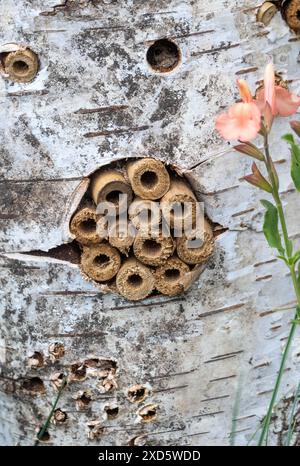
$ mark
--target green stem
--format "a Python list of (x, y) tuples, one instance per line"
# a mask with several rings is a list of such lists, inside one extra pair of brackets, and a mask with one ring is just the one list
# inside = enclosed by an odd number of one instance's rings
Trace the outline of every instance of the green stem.
[[(259, 440), (258, 445), (261, 446), (263, 445), (266, 435), (268, 431), (271, 418), (273, 410), (281, 383), (282, 376), (284, 372), (286, 362), (297, 325), (295, 321), (291, 326), (288, 338), (282, 357), (279, 370), (276, 381), (273, 391), (271, 399), (266, 416), (265, 416), (262, 427), (262, 431)], [(296, 315), (297, 317), (297, 312)]]
[(47, 430), (47, 429), (50, 423), (52, 417), (56, 408), (58, 402), (62, 393), (62, 392), (66, 385), (66, 379), (65, 377), (62, 381), (62, 384), (59, 390), (56, 398), (49, 414), (45, 422), (40, 430), (37, 435), (37, 441), (35, 442), (35, 446), (38, 445), (39, 439), (40, 441)]
[[(260, 436), (258, 445), (260, 446), (264, 444), (265, 439), (268, 432), (273, 410), (280, 386), (286, 363), (289, 352), (296, 328), (297, 324), (296, 322), (298, 315), (298, 310), (297, 308), (295, 318), (291, 326), (286, 345), (282, 356), (280, 365), (268, 410), (263, 422), (261, 435)], [(289, 244), (289, 239), (287, 227), (283, 208), (279, 193), (278, 185), (276, 177), (276, 173), (274, 174), (273, 164), (269, 150), (268, 137), (267, 133), (264, 137), (264, 145), (266, 158), (265, 162), (269, 177), (273, 190), (273, 197), (277, 207), (285, 246), (285, 251), (287, 259), (291, 259), (291, 254)], [(300, 290), (296, 274), (294, 265), (290, 265), (289, 268), (291, 274), (295, 292), (297, 297), (298, 307), (300, 304)]]

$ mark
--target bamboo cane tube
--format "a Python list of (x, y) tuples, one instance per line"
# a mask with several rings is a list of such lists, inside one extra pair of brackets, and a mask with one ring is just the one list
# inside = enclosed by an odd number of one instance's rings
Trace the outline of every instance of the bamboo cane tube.
[(289, 0), (291, 1), (282, 2), (283, 6), (281, 11), (283, 16), (287, 23), (290, 28), (296, 31), (300, 31), (300, 22), (299, 11), (300, 9), (299, 0)]
[(257, 12), (257, 20), (258, 22), (262, 22), (265, 26), (269, 25), (269, 24), (274, 16), (277, 12), (278, 10), (277, 6), (274, 3), (266, 1), (259, 8)]
[(134, 239), (134, 234), (130, 225), (127, 220), (123, 219), (117, 219), (115, 223), (109, 228), (109, 243), (114, 247), (120, 250), (120, 252), (128, 256), (128, 252), (133, 243)]
[(95, 244), (99, 243), (102, 239), (97, 232), (97, 222), (96, 209), (92, 206), (87, 206), (78, 210), (71, 219), (70, 228), (71, 233), (75, 236), (75, 239), (79, 242), (84, 245)]
[(107, 243), (101, 243), (98, 245), (93, 245), (89, 247), (84, 247), (83, 252), (81, 258), (81, 267), (83, 272), (89, 277), (97, 282), (101, 282), (109, 280), (113, 278), (117, 273), (120, 268), (121, 264), (121, 259), (118, 250)]
[(149, 233), (143, 231), (139, 231), (136, 236), (134, 241), (133, 248), (134, 254), (138, 260), (145, 264), (154, 266), (158, 266), (164, 263), (173, 253), (175, 248), (175, 244), (171, 236), (165, 236), (161, 234), (157, 235), (152, 235)]
[(152, 271), (147, 267), (134, 258), (133, 257), (126, 260), (121, 267), (117, 275), (116, 280), (116, 284), (118, 292), (127, 299), (135, 301), (143, 299), (150, 295), (154, 288), (154, 277)]
[(8, 53), (4, 59), (4, 68), (5, 72), (12, 81), (19, 82), (29, 82), (33, 80), (36, 75), (38, 71), (39, 64), (37, 55), (29, 49), (21, 49), (16, 51)]
[(155, 277), (155, 285), (157, 290), (163, 294), (171, 296), (177, 295), (184, 291), (184, 286), (182, 282), (185, 275), (189, 273), (189, 268), (187, 264), (186, 264), (177, 257), (173, 256), (166, 261), (163, 265), (157, 268), (154, 275)]
[[(194, 194), (187, 184), (182, 179), (173, 178), (171, 181), (170, 190), (161, 198), (161, 207), (164, 218), (168, 220), (170, 227), (178, 226), (186, 222), (193, 225), (196, 220), (196, 206), (197, 200)], [(179, 212), (177, 214), (177, 208)]]
[[(132, 190), (130, 186), (127, 182), (124, 177), (120, 172), (110, 169), (105, 170), (101, 170), (94, 175), (92, 179), (91, 186), (91, 191), (92, 197), (96, 205), (102, 202), (110, 202), (115, 206), (117, 213), (127, 209), (130, 204), (132, 200)], [(128, 196), (120, 201), (119, 197), (122, 194)]]
[(144, 230), (148, 231), (158, 226), (161, 222), (161, 210), (158, 202), (143, 199), (136, 197), (131, 204), (128, 211), (129, 217), (134, 227), (138, 230)]
[(170, 184), (170, 179), (169, 174), (163, 163), (157, 159), (149, 158), (144, 158), (128, 162), (127, 167), (127, 172), (132, 188), (136, 195), (143, 199), (155, 200), (160, 198), (168, 191)]
[(199, 264), (205, 262), (210, 257), (213, 252), (214, 248), (214, 239), (212, 229), (210, 225), (206, 219), (204, 219), (204, 230), (201, 235), (194, 233), (188, 237), (184, 235), (177, 239), (177, 254), (180, 259), (185, 262), (189, 264)]

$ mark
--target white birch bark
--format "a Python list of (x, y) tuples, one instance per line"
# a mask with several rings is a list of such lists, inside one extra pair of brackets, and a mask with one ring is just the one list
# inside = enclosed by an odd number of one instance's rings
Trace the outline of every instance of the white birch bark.
[[(36, 79), (30, 84), (15, 84), (0, 78), (1, 140), (1, 197), (1, 296), (0, 444), (33, 445), (36, 432), (46, 418), (56, 394), (51, 378), (54, 373), (68, 373), (71, 365), (93, 357), (116, 361), (116, 386), (104, 394), (96, 387), (97, 379), (92, 377), (70, 384), (63, 394), (58, 406), (69, 415), (66, 424), (51, 426), (49, 444), (87, 444), (122, 445), (145, 442), (150, 445), (228, 445), (237, 394), (241, 390), (236, 423), (236, 443), (246, 444), (266, 410), (295, 303), (291, 281), (284, 267), (267, 246), (262, 231), (261, 194), (240, 179), (249, 171), (251, 161), (235, 153), (214, 132), (214, 116), (238, 98), (234, 81), (238, 76), (247, 79), (254, 89), (268, 58), (273, 57), (277, 70), (290, 80), (290, 88), (299, 93), (299, 44), (278, 13), (267, 28), (256, 22), (257, 0), (122, 0), (66, 1), (60, 6), (56, 0), (3, 0), (0, 6), (0, 45), (13, 42), (28, 45), (39, 55), (40, 70)], [(132, 157), (151, 154), (183, 168), (193, 176), (210, 218), (225, 229), (218, 237), (216, 251), (201, 277), (185, 295), (174, 298), (158, 297), (132, 304), (114, 295), (104, 295), (83, 279), (76, 265), (42, 255), (38, 257), (29, 254), (34, 250), (46, 251), (68, 241), (67, 228), (74, 192), (83, 178), (103, 164), (121, 157)], [(288, 121), (279, 120), (272, 143), (290, 230), (297, 244), (300, 232), (299, 195), (294, 191), (289, 172), (289, 150), (278, 136), (288, 130)], [(152, 41), (166, 37), (172, 39), (182, 51), (182, 63), (170, 74), (153, 74), (146, 61), (146, 52)], [(281, 395), (285, 396), (299, 382), (300, 340), (298, 334), (290, 356)], [(140, 405), (127, 400), (128, 389), (136, 384), (144, 384), (151, 388), (149, 395)], [(149, 404), (157, 405), (157, 418), (144, 424), (137, 415), (138, 409)], [(49, 360), (48, 347), (55, 342), (63, 343), (66, 355), (55, 363)], [(40, 378), (46, 393), (32, 395), (23, 388), (29, 378)], [(84, 410), (77, 411), (75, 398), (81, 390), (88, 390), (92, 400)], [(37, 369), (28, 367), (28, 360), (36, 351), (44, 355), (44, 365)], [(116, 419), (105, 419), (106, 406), (120, 408)], [(87, 427), (91, 421), (98, 421), (102, 429)], [(280, 442), (280, 435), (275, 434), (271, 442)]]

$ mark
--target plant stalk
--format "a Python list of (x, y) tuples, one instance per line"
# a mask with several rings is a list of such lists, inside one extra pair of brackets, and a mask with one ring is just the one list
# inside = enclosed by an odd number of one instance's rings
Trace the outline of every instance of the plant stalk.
[[(259, 440), (258, 445), (261, 446), (263, 445), (268, 432), (273, 410), (279, 390), (287, 359), (297, 325), (298, 312), (298, 308), (297, 308), (294, 320), (291, 326), (287, 341), (282, 356), (279, 369), (266, 416), (263, 421), (261, 434)], [(289, 244), (289, 239), (285, 217), (281, 199), (280, 198), (278, 187), (275, 176), (272, 169), (272, 165), (273, 165), (269, 149), (268, 136), (266, 133), (264, 136), (264, 145), (266, 158), (265, 162), (269, 177), (273, 190), (273, 197), (277, 207), (285, 246), (285, 251), (287, 259), (291, 259), (291, 256)], [(300, 288), (298, 283), (294, 265), (289, 265), (289, 267), (298, 304), (300, 307)]]

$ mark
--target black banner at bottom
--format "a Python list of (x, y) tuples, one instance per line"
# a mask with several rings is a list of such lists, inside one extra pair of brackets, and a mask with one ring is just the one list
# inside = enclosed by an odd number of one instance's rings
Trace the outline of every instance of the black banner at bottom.
[[(273, 459), (277, 461), (282, 453), (286, 462), (288, 455), (296, 450), (292, 448), (277, 447), (247, 447), (246, 458), (244, 447), (192, 447), (188, 446), (184, 447), (177, 446), (161, 447), (129, 447), (131, 446), (119, 447), (87, 446), (73, 446), (61, 447), (53, 446), (49, 447), (45, 446), (29, 447), (16, 446), (16, 447), (5, 446), (0, 448), (1, 459), (7, 458), (10, 461), (18, 461), (19, 465), (29, 461), (32, 466), (36, 463), (40, 465), (42, 461), (54, 461), (59, 465), (64, 462), (68, 463), (73, 462), (76, 464), (82, 460), (84, 466), (97, 464), (99, 466), (112, 464), (132, 465), (139, 464), (152, 464), (167, 463), (201, 465), (211, 465), (212, 462), (220, 459), (220, 455), (222, 461), (232, 461), (236, 459), (240, 462), (246, 460), (250, 462), (257, 459), (262, 460), (264, 454), (268, 455), (268, 461), (272, 460), (272, 454), (277, 457)], [(1, 464), (6, 464), (5, 460)]]

